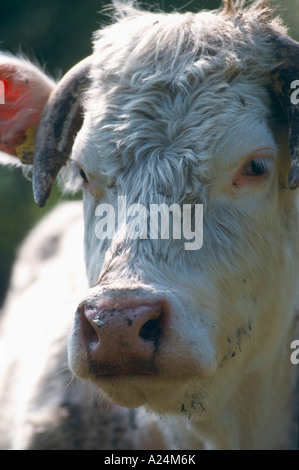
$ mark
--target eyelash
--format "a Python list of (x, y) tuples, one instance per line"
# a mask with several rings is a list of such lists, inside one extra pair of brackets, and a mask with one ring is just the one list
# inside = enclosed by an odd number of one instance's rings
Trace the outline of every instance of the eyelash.
[(242, 174), (249, 176), (260, 176), (269, 174), (269, 168), (266, 161), (264, 160), (260, 159), (255, 159), (251, 160), (245, 165), (243, 169)]
[(79, 173), (81, 177), (85, 183), (88, 183), (88, 180), (85, 173), (81, 168), (79, 172)]
[(243, 165), (236, 173), (233, 177), (232, 182), (234, 188), (250, 186), (254, 185), (259, 184), (266, 181), (274, 168), (273, 157), (269, 153), (269, 158), (267, 152), (260, 155), (252, 155), (253, 158), (247, 160)]

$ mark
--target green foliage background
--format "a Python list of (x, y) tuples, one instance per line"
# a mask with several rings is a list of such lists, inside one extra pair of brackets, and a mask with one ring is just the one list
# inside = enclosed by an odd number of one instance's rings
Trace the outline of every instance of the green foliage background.
[[(91, 38), (93, 32), (109, 22), (109, 17), (100, 13), (111, 2), (98, 0), (1, 0), (0, 13), (0, 49), (14, 53), (21, 52), (45, 65), (48, 73), (57, 78), (64, 74), (71, 66), (91, 52)], [(20, 170), (11, 170), (7, 168), (0, 168), (0, 303), (3, 299), (8, 283), (12, 265), (18, 245), (33, 224), (62, 198), (56, 188), (45, 210), (35, 206), (32, 197), (31, 183), (23, 177)], [(196, 11), (200, 9), (214, 9), (220, 6), (222, 0), (157, 0), (153, 2), (142, 2), (143, 6), (157, 7), (166, 11), (171, 11), (175, 8), (184, 11)], [(290, 34), (299, 41), (299, 0), (279, 0), (271, 2), (279, 7), (279, 11), (290, 28)]]

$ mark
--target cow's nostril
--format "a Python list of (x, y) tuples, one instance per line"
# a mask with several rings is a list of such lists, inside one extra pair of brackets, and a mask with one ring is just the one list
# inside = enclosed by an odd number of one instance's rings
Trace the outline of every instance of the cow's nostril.
[(155, 341), (160, 337), (162, 333), (161, 322), (161, 317), (158, 317), (160, 318), (150, 320), (145, 323), (140, 330), (139, 335), (142, 339), (146, 340)]
[(88, 312), (88, 308), (87, 307), (83, 305), (81, 308), (81, 329), (83, 337), (86, 342), (89, 346), (93, 344), (98, 342), (99, 338), (98, 337), (97, 331), (96, 322), (92, 321), (89, 321), (87, 315), (86, 317), (86, 312)]

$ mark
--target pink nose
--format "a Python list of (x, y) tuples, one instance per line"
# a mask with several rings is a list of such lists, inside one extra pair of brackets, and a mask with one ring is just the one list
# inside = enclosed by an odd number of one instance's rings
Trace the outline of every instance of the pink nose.
[(151, 303), (121, 305), (117, 304), (112, 305), (83, 303), (80, 310), (82, 334), (87, 353), (90, 372), (98, 376), (107, 375), (151, 374), (158, 371), (155, 360), (158, 348), (165, 332), (166, 318), (166, 309), (162, 302), (158, 301)]

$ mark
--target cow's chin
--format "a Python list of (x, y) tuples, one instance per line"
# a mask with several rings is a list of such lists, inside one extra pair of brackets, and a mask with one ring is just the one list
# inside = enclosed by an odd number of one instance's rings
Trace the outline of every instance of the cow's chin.
[(96, 387), (100, 394), (104, 393), (106, 397), (114, 403), (129, 408), (133, 408), (143, 406), (153, 412), (161, 414), (175, 414), (173, 415), (184, 414), (190, 417), (191, 411), (196, 409), (200, 412), (206, 412), (206, 401), (202, 392), (190, 394), (190, 390), (198, 389), (198, 380), (193, 377), (171, 377), (156, 373), (157, 374), (137, 375), (115, 375), (97, 376), (94, 374), (81, 374), (81, 378), (90, 382)]
[(165, 385), (161, 387), (161, 381), (157, 376), (139, 375), (134, 377), (129, 375), (119, 375), (113, 376), (92, 377), (91, 380), (98, 389), (103, 392), (113, 402), (119, 405), (129, 408), (144, 406), (148, 406), (154, 411), (159, 411), (160, 407), (165, 410), (162, 403), (166, 404), (163, 395), (165, 398)]

